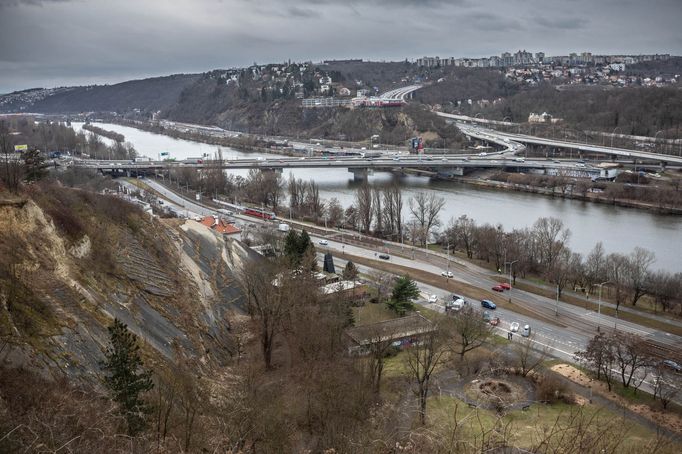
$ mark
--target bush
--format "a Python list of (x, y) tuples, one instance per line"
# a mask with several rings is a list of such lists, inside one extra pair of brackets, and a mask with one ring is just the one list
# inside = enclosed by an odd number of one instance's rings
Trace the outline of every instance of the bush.
[(534, 379), (537, 387), (537, 399), (544, 402), (549, 403), (563, 402), (569, 404), (574, 404), (575, 400), (573, 396), (569, 391), (566, 384), (554, 374), (543, 374), (541, 375), (534, 375)]

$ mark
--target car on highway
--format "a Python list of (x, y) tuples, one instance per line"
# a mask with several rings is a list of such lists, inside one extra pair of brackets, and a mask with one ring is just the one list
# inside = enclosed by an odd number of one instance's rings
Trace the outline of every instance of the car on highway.
[(510, 325), (510, 332), (518, 332), (519, 328), (519, 323), (517, 322), (512, 322)]
[(459, 298), (459, 299), (454, 300), (449, 302), (446, 302), (445, 307), (445, 311), (447, 312), (451, 311), (456, 312), (462, 309), (466, 303), (465, 303), (464, 299)]
[(438, 296), (435, 294), (433, 294), (429, 296), (428, 301), (430, 303), (437, 303), (438, 299)]
[(450, 271), (442, 271), (441, 274), (441, 276), (449, 278), (451, 278), (455, 275)]
[(466, 299), (462, 296), (457, 294), (452, 294), (452, 297), (451, 297), (453, 301), (460, 300), (461, 300), (465, 303), (466, 303)]
[(400, 159), (400, 156), (394, 156), (393, 159), (395, 161), (400, 161), (401, 157)]
[(505, 289), (500, 285), (496, 285), (492, 287), (492, 291), (493, 290), (497, 292), (504, 292)]
[(481, 301), (481, 306), (488, 309), (495, 310), (496, 308), (496, 304), (489, 300), (484, 299), (484, 300)]
[(503, 282), (504, 283), (500, 283), (497, 285), (501, 287), (505, 290), (511, 290), (512, 287), (511, 286), (509, 283)]
[(489, 321), (490, 325), (495, 326), (499, 325), (500, 323), (500, 318), (498, 317), (494, 317), (496, 318), (493, 318)]
[(586, 166), (586, 164), (582, 163), (578, 163), (577, 162), (576, 167), (585, 168)]
[(378, 255), (379, 258), (385, 260), (389, 260), (390, 258), (391, 257), (387, 254), (383, 253)]
[(672, 360), (668, 359), (661, 361), (661, 364), (665, 367), (670, 369), (676, 372), (682, 372), (682, 365)]
[(482, 152), (478, 154), (478, 156), (483, 157), (487, 156), (487, 153), (486, 152)]
[(523, 330), (522, 328), (521, 335), (524, 337), (529, 337), (531, 333), (531, 327), (528, 325), (524, 325)]
[(320, 241), (319, 239), (319, 244), (321, 245), (325, 245), (325, 246), (329, 244), (328, 242), (329, 241), (325, 239), (321, 239)]
[(553, 163), (561, 163), (561, 161), (557, 159), (555, 159), (554, 158)]

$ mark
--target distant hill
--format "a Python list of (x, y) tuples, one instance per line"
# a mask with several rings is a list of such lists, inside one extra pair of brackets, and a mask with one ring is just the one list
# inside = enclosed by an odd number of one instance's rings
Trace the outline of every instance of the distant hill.
[(102, 112), (106, 111), (127, 112), (136, 109), (145, 112), (151, 112), (165, 109), (177, 103), (180, 93), (199, 79), (200, 75), (196, 74), (180, 74), (168, 76), (129, 81), (112, 85), (100, 85), (80, 87), (63, 87), (51, 89), (31, 89), (0, 96), (0, 112), (71, 113), (97, 111)]

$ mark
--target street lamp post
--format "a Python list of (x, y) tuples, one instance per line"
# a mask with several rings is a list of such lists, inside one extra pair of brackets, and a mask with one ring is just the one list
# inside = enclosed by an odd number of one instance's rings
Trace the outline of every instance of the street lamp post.
[[(611, 135), (611, 148), (613, 148), (613, 142), (615, 135), (615, 131), (621, 128), (619, 127), (615, 127)], [(622, 130), (621, 131), (622, 133)]]
[(556, 301), (555, 312), (555, 316), (557, 316), (558, 318), (559, 312), (559, 284), (557, 284), (556, 291)]
[(605, 281), (605, 282), (598, 284), (595, 285), (599, 287), (598, 312), (598, 327), (600, 326), (601, 314), (602, 291), (602, 286), (610, 283), (610, 281)]
[(514, 263), (518, 262), (518, 260), (514, 260), (513, 262), (509, 262), (509, 285), (511, 288), (511, 274), (512, 266), (514, 266)]

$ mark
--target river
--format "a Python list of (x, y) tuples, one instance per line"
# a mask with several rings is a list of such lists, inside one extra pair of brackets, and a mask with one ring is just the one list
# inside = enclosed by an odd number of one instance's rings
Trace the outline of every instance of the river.
[[(682, 217), (654, 214), (647, 211), (517, 192), (510, 192), (480, 188), (462, 183), (439, 181), (432, 181), (428, 178), (412, 176), (398, 177), (388, 173), (377, 173), (369, 178), (372, 183), (389, 182), (396, 178), (402, 187), (405, 207), (404, 217), (408, 219), (407, 201), (416, 193), (422, 191), (433, 191), (447, 200), (440, 218), (444, 225), (451, 219), (465, 214), (479, 223), (501, 223), (506, 230), (531, 226), (538, 218), (552, 216), (561, 219), (571, 231), (570, 246), (574, 251), (587, 254), (598, 241), (602, 241), (608, 252), (630, 253), (636, 245), (645, 248), (655, 253), (657, 259), (653, 267), (677, 272), (682, 270)], [(215, 153), (218, 146), (173, 138), (119, 125), (104, 123), (97, 126), (123, 134), (128, 142), (132, 143), (140, 155), (157, 159), (160, 152), (169, 152), (171, 157), (182, 159)], [(320, 196), (326, 199), (336, 197), (345, 208), (352, 203), (356, 185), (352, 174), (342, 169), (295, 169), (290, 171), (294, 176), (305, 180), (314, 179), (320, 187)], [(258, 156), (258, 154), (241, 152), (230, 148), (222, 147), (224, 157)], [(82, 123), (73, 123), (74, 129), (79, 130)], [(246, 175), (247, 171), (234, 171), (235, 174)], [(289, 173), (284, 174), (285, 179), (289, 179)]]

